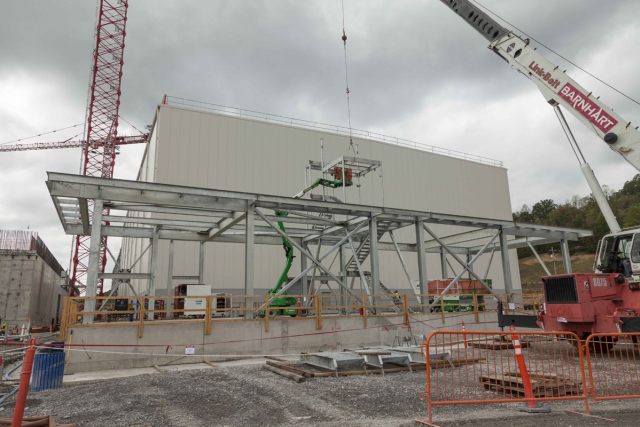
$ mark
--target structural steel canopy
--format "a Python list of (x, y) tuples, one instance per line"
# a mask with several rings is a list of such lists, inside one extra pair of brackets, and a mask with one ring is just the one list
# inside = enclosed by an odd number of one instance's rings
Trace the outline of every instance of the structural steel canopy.
[[(562, 240), (576, 240), (593, 234), (588, 230), (519, 223), (513, 221), (401, 209), (319, 201), (261, 194), (95, 177), (48, 172), (47, 185), (65, 232), (72, 235), (89, 235), (91, 226), (88, 208), (89, 202), (96, 199), (104, 199), (104, 206), (124, 214), (113, 214), (105, 218), (111, 224), (120, 222), (124, 225), (103, 225), (101, 232), (104, 236), (151, 238), (156, 227), (160, 228), (158, 239), (245, 243), (244, 227), (235, 225), (246, 217), (247, 206), (264, 209), (263, 213), (269, 220), (277, 220), (266, 214), (274, 210), (291, 212), (289, 217), (278, 217), (277, 221), (283, 221), (302, 225), (287, 228), (287, 232), (296, 243), (312, 242), (320, 238), (328, 244), (340, 240), (345, 229), (352, 230), (372, 217), (392, 230), (408, 226), (420, 221), (424, 223), (470, 227), (475, 230), (440, 238), (455, 253), (474, 254), (482, 248), (482, 244), (469, 246), (469, 242), (490, 237), (494, 230), (501, 230), (506, 234), (520, 237), (508, 241), (509, 248), (522, 247)], [(283, 241), (271, 227), (255, 225), (255, 243), (281, 245)], [(347, 216), (349, 220), (328, 222), (309, 214), (328, 213)], [(425, 251), (439, 253), (442, 249), (435, 239), (425, 241)], [(403, 251), (416, 252), (416, 243), (398, 243), (398, 248)], [(380, 250), (396, 251), (394, 243), (379, 242)], [(356, 241), (369, 233), (367, 225), (354, 237)], [(254, 220), (266, 222), (263, 217), (256, 215)], [(318, 230), (318, 224), (325, 224), (326, 228)], [(302, 227), (315, 224), (315, 229)], [(468, 246), (455, 246), (463, 242)]]

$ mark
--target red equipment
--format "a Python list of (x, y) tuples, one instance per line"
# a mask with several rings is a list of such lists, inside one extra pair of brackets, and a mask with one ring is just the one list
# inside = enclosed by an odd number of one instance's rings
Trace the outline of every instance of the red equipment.
[(636, 283), (630, 283), (624, 275), (616, 273), (599, 274), (595, 273), (579, 273), (572, 274), (542, 277), (545, 296), (545, 309), (538, 315), (537, 323), (543, 330), (575, 332), (582, 339), (593, 333), (640, 332), (640, 318), (639, 314), (640, 300), (640, 286)]

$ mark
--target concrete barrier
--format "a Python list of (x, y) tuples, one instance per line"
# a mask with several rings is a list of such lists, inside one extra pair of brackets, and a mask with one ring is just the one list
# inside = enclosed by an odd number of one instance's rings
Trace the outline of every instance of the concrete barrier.
[[(281, 318), (270, 319), (268, 333), (264, 329), (264, 321), (256, 320), (213, 322), (211, 335), (204, 335), (202, 323), (173, 323), (158, 321), (145, 323), (143, 338), (138, 338), (138, 322), (106, 325), (100, 324), (69, 327), (73, 334), (71, 350), (66, 371), (68, 373), (115, 369), (149, 367), (155, 365), (193, 363), (205, 360), (214, 361), (237, 355), (272, 355), (295, 354), (364, 346), (391, 345), (396, 335), (427, 335), (437, 328), (457, 329), (464, 320), (467, 330), (497, 330), (497, 316), (495, 312), (479, 313), (479, 322), (475, 324), (475, 313), (446, 315), (443, 323), (441, 314), (410, 315), (410, 326), (404, 325), (402, 315), (391, 317), (368, 317), (366, 329), (360, 317), (322, 316), (322, 330), (317, 330), (314, 318), (299, 319)], [(194, 346), (194, 355), (185, 355), (185, 346)], [(69, 344), (69, 335), (65, 340)]]

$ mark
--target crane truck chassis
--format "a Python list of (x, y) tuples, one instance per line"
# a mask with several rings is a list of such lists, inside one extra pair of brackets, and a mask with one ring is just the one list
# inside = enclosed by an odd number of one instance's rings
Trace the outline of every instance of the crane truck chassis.
[[(621, 230), (586, 160), (579, 158), (586, 179), (612, 233), (604, 237), (599, 244), (594, 265), (594, 273), (580, 273), (542, 277), (545, 300), (544, 309), (536, 316), (536, 324), (544, 330), (574, 332), (583, 339), (592, 333), (640, 332), (640, 228)], [(640, 132), (627, 121), (581, 86), (529, 45), (530, 39), (524, 39), (500, 25), (468, 0), (440, 0), (445, 5), (489, 41), (489, 48), (508, 63), (511, 67), (533, 82), (549, 104), (557, 110), (558, 117), (564, 128), (566, 123), (558, 107), (562, 106), (636, 169), (640, 171)], [(508, 322), (517, 323), (520, 316), (504, 316), (499, 312), (499, 325), (504, 326)], [(521, 318), (520, 322), (532, 324), (529, 319)]]

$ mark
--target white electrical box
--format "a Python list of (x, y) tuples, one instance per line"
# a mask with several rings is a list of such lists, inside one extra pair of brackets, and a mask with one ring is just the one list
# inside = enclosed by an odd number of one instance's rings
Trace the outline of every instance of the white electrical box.
[(187, 292), (187, 296), (197, 296), (202, 298), (184, 298), (184, 310), (201, 309), (201, 311), (185, 311), (185, 316), (198, 316), (205, 315), (206, 305), (206, 297), (211, 295), (211, 286), (204, 284), (195, 284), (186, 286)]

